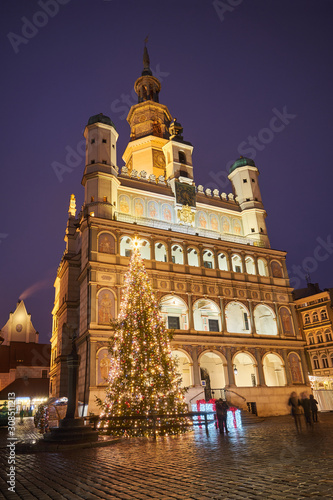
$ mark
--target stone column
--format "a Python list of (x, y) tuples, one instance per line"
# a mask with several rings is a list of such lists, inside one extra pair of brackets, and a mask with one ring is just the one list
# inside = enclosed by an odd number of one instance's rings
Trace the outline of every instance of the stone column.
[(231, 352), (229, 347), (226, 347), (226, 357), (227, 361), (228, 379), (229, 379), (228, 382), (229, 382), (228, 387), (235, 387), (235, 380), (233, 368), (232, 363)]
[(255, 355), (257, 362), (258, 369), (259, 385), (262, 386), (266, 386), (264, 374), (262, 361), (260, 353), (258, 348), (256, 348), (255, 351)]
[(193, 382), (195, 386), (201, 386), (201, 380), (200, 369), (198, 361), (197, 347), (196, 346), (192, 348), (193, 371)]
[(242, 269), (242, 273), (247, 273), (246, 266), (245, 257), (245, 253), (241, 252), (240, 257), (241, 255)]
[(221, 311), (222, 327), (222, 332), (224, 335), (227, 331), (226, 320), (225, 315), (224, 300), (221, 296), (220, 299), (220, 307)]
[(258, 263), (258, 257), (256, 256), (254, 256), (255, 272), (257, 276), (260, 276), (259, 272)]
[(300, 353), (302, 369), (303, 373), (304, 383), (309, 386), (310, 386), (310, 382), (308, 374), (308, 367), (304, 351), (305, 350), (301, 350)]
[(248, 301), (250, 316), (250, 332), (252, 335), (256, 335), (257, 333), (255, 327), (254, 317), (253, 313), (252, 300), (249, 299)]
[(73, 419), (75, 418), (77, 403), (77, 389), (79, 358), (76, 348), (75, 340), (73, 340), (72, 352), (67, 356), (68, 378), (68, 398), (67, 409), (66, 413), (65, 420)]
[(188, 307), (189, 325), (189, 329), (192, 330), (194, 329), (194, 322), (193, 313), (192, 298), (192, 294), (188, 294)]
[(282, 338), (286, 338), (285, 337), (281, 323), (279, 313), (278, 303), (274, 302), (276, 317), (278, 332), (278, 336)]
[(231, 256), (232, 252), (231, 250), (227, 250), (225, 253), (227, 258), (228, 267), (229, 271), (233, 272), (232, 261)]
[(288, 361), (286, 349), (285, 351), (283, 348), (282, 352), (282, 356), (284, 361), (286, 378), (287, 385), (290, 386), (292, 385), (292, 381), (291, 376), (290, 369)]

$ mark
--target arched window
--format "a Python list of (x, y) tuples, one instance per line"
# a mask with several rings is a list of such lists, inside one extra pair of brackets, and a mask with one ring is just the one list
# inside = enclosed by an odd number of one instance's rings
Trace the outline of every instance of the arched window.
[(318, 369), (320, 368), (319, 363), (319, 361), (317, 356), (315, 356), (314, 355), (313, 360), (314, 369)]
[(321, 316), (321, 320), (325, 320), (328, 319), (327, 313), (326, 310), (321, 310), (320, 312)]
[(156, 243), (155, 244), (155, 260), (161, 262), (167, 262), (167, 248), (165, 244), (160, 242)]
[(192, 247), (190, 248), (188, 248), (187, 253), (188, 265), (196, 267), (199, 267), (199, 261), (198, 250)]
[(235, 382), (237, 387), (256, 387), (257, 383), (256, 367), (253, 358), (249, 354), (242, 352), (237, 354), (234, 358), (233, 362), (233, 366), (235, 377)]
[(249, 312), (242, 303), (234, 301), (227, 304), (225, 309), (225, 313), (227, 328), (228, 333), (250, 333), (250, 325)]
[(319, 321), (318, 314), (316, 310), (313, 314), (312, 318), (313, 320), (313, 322), (315, 322)]
[(252, 257), (248, 256), (246, 256), (245, 259), (246, 273), (253, 275), (257, 274), (256, 273), (254, 260)]
[(214, 264), (214, 254), (212, 250), (208, 249), (204, 249), (203, 252), (203, 263), (204, 267), (211, 269), (214, 269), (215, 265)]
[(174, 264), (184, 264), (184, 259), (183, 250), (181, 246), (177, 244), (174, 244), (171, 249), (171, 253), (172, 261)]
[(178, 152), (179, 156), (179, 162), (185, 164), (186, 164), (186, 154), (182, 151), (180, 151)]
[(127, 236), (123, 236), (120, 240), (120, 254), (121, 256), (130, 257), (131, 255), (133, 246), (132, 245), (132, 240), (131, 238)]
[(322, 362), (323, 368), (327, 368), (329, 367), (328, 362), (327, 356), (325, 355), (323, 355), (321, 359), (322, 359)]
[(222, 253), (219, 253), (218, 256), (218, 265), (219, 269), (224, 271), (228, 271), (228, 262), (226, 254)]
[(327, 342), (333, 341), (332, 340), (332, 335), (330, 331), (329, 330), (325, 330), (326, 343)]
[(268, 271), (268, 267), (267, 262), (265, 259), (261, 258), (259, 258), (257, 262), (259, 275), (262, 276), (266, 276), (266, 278), (269, 274)]
[(323, 337), (321, 333), (322, 332), (317, 332), (316, 335), (318, 344), (319, 343), (323, 343)]
[(187, 306), (183, 300), (176, 296), (171, 295), (167, 295), (162, 298), (160, 302), (160, 308), (162, 316), (165, 320), (166, 324), (169, 329), (177, 329), (188, 330), (188, 310)]
[(232, 264), (232, 270), (235, 272), (242, 273), (243, 271), (242, 261), (240, 256), (238, 254), (234, 254), (231, 258)]
[(142, 259), (150, 260), (151, 256), (150, 243), (148, 240), (144, 239), (143, 238), (140, 242), (139, 248), (140, 254)]
[(310, 324), (310, 317), (308, 313), (304, 315), (304, 324)]
[(282, 386), (286, 385), (285, 369), (282, 361), (278, 355), (271, 353), (269, 353), (264, 356), (263, 361), (263, 367), (265, 379), (266, 386)]
[(272, 309), (265, 305), (261, 304), (255, 307), (254, 312), (254, 318), (256, 330), (257, 333), (263, 335), (277, 335), (278, 332), (277, 329), (276, 317)]
[(199, 359), (200, 366), (201, 380), (204, 380), (206, 384), (205, 389), (205, 396), (209, 399), (212, 397), (217, 397), (219, 394), (219, 389), (223, 389), (226, 384), (226, 361), (225, 364), (220, 356), (213, 352), (204, 352)]
[(196, 331), (212, 331), (217, 332), (221, 331), (221, 327), (220, 310), (217, 305), (213, 301), (205, 299), (200, 299), (196, 301), (193, 307), (194, 327)]
[(180, 374), (182, 379), (181, 384), (182, 387), (189, 387), (193, 385), (192, 378), (192, 363), (190, 358), (187, 353), (179, 350), (173, 350), (171, 354), (176, 363), (177, 368), (177, 372)]
[(308, 340), (308, 344), (311, 345), (315, 343), (314, 340), (314, 339), (313, 335), (309, 335)]

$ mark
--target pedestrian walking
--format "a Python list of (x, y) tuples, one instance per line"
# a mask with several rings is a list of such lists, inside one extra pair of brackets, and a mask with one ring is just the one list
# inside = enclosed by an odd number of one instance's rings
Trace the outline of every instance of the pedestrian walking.
[(227, 433), (229, 432), (227, 428), (227, 412), (229, 407), (226, 401), (222, 400), (222, 398), (220, 398), (216, 403), (216, 415), (217, 417), (220, 434), (224, 434), (224, 428), (226, 432)]
[(304, 391), (301, 395), (301, 400), (300, 402), (304, 412), (304, 417), (306, 424), (307, 427), (312, 427), (311, 410), (311, 405), (310, 400), (307, 396), (307, 393), (305, 392)]
[(301, 418), (302, 420), (303, 409), (301, 405), (296, 392), (294, 392), (296, 391), (292, 392), (288, 401), (288, 405), (291, 406), (291, 413), (294, 419), (297, 431), (299, 433), (302, 429)]
[(20, 411), (20, 423), (22, 426), (23, 422), (24, 412), (23, 407)]
[(315, 400), (313, 395), (311, 394), (309, 397), (310, 401), (310, 405), (312, 416), (312, 421), (314, 422), (318, 422), (318, 402)]

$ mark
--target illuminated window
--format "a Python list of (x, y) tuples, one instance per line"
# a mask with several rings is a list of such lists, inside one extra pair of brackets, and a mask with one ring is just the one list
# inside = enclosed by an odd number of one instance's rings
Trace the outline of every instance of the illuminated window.
[(316, 313), (315, 311), (313, 314), (313, 322), (317, 322), (319, 320), (318, 315), (317, 311)]
[(325, 320), (328, 319), (327, 314), (325, 310), (321, 310), (320, 315), (321, 313), (321, 320)]
[(94, 202), (94, 196), (91, 196), (91, 202)]
[(107, 198), (105, 195), (103, 198), (104, 203), (105, 202), (107, 202)]
[(305, 314), (304, 319), (304, 324), (309, 324), (310, 322), (310, 318), (309, 314)]

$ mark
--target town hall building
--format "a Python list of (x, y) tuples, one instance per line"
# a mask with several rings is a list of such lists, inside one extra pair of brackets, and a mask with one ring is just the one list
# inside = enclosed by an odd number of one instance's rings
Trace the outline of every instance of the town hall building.
[(225, 396), (229, 402), (239, 407), (252, 404), (260, 415), (275, 415), (289, 413), (287, 402), (291, 391), (310, 391), (302, 334), (299, 330), (286, 267), (286, 252), (271, 249), (265, 222), (266, 215), (259, 186), (259, 170), (252, 159), (239, 157), (230, 168), (229, 179), (233, 190), (229, 194), (194, 184), (195, 166), (192, 162), (193, 145), (184, 137), (182, 125), (172, 117), (166, 105), (159, 103), (160, 81), (152, 75), (148, 53), (145, 47), (143, 72), (134, 84), (139, 102), (130, 109), (127, 119), (130, 126), (130, 140), (123, 154), (124, 164), (120, 169), (117, 164), (117, 130), (110, 118), (102, 114), (91, 116), (85, 128), (86, 148), (86, 164), (82, 179), (85, 195), (82, 209), (77, 213), (75, 195), (71, 196), (65, 239), (66, 247), (56, 276), (51, 347), (51, 396), (67, 396), (67, 372), (66, 357), (75, 341), (80, 358), (78, 394), (81, 415), (99, 411), (94, 396), (104, 399), (110, 360), (107, 344), (112, 333), (110, 319), (117, 317), (120, 307), (125, 274), (128, 268), (134, 237), (141, 241), (140, 251), (168, 328), (173, 330), (172, 350), (177, 359), (188, 403), (205, 398)]

